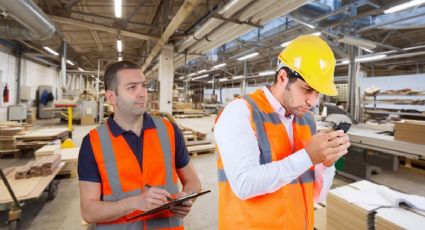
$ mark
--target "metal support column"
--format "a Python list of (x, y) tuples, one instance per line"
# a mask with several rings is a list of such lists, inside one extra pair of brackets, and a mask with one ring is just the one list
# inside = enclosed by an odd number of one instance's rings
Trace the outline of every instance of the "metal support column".
[(349, 69), (348, 67), (349, 73), (348, 72), (349, 79), (349, 83), (348, 88), (349, 86), (349, 91), (348, 106), (350, 114), (354, 117), (355, 117), (356, 103), (356, 97), (357, 79), (357, 75), (358, 63), (355, 62), (355, 58), (357, 55), (358, 48), (351, 45), (348, 47), (349, 61)]
[(159, 59), (159, 69), (158, 74), (159, 74), (158, 78), (160, 86), (159, 95), (159, 112), (166, 112), (172, 115), (172, 101), (173, 91), (174, 69), (174, 63), (173, 59), (174, 53), (174, 48), (172, 44), (167, 44), (162, 48), (161, 53)]
[(241, 95), (245, 95), (246, 93), (246, 88), (247, 78), (246, 80), (247, 76), (247, 61), (244, 61), (244, 73), (243, 80), (241, 86)]

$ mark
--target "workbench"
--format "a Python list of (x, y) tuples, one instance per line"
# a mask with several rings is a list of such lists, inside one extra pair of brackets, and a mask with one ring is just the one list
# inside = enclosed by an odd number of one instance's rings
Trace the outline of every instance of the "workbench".
[(382, 134), (382, 130), (367, 128), (355, 125), (354, 124), (348, 132), (350, 143), (354, 146), (377, 151), (386, 153), (398, 156), (402, 156), (411, 159), (425, 159), (425, 145), (417, 144), (395, 140), (393, 136)]

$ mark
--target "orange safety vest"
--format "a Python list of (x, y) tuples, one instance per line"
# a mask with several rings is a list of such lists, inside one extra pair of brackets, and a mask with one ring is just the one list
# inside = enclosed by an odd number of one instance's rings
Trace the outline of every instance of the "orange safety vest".
[[(218, 157), (218, 180), (219, 190), (218, 225), (220, 230), (249, 229), (266, 229), (264, 230), (283, 229), (291, 230), (298, 229), (313, 229), (314, 223), (314, 212), (313, 208), (314, 190), (314, 166), (301, 175), (296, 179), (272, 193), (258, 196), (245, 200), (239, 199), (232, 190), (226, 176), (225, 170), (219, 152)], [(293, 127), (294, 147), (292, 148), (289, 138), (284, 125), (281, 121), (278, 115), (268, 101), (262, 89), (243, 97), (249, 106), (251, 113), (251, 125), (256, 134), (260, 152), (260, 160), (259, 164), (265, 164), (281, 160), (304, 147), (306, 143), (310, 138), (312, 134), (316, 133), (316, 126), (313, 114), (309, 112), (301, 117), (295, 117), (292, 125)]]
[[(140, 195), (145, 188), (146, 184), (156, 187), (165, 189), (174, 196), (179, 192), (177, 181), (178, 177), (175, 166), (175, 145), (174, 130), (172, 124), (167, 120), (155, 117), (152, 117), (155, 125), (155, 129), (146, 129), (144, 132), (144, 143), (142, 152), (143, 160), (142, 171), (136, 157), (122, 135), (115, 137), (110, 130), (109, 125), (105, 124), (101, 124), (97, 128), (90, 131), (89, 135), (93, 150), (94, 155), (100, 174), (102, 182), (102, 195), (101, 199), (104, 201), (117, 201), (127, 197)], [(145, 229), (184, 229), (181, 219), (174, 216), (168, 209), (161, 212), (129, 221), (127, 219), (142, 213), (142, 211), (136, 211), (128, 215), (107, 223), (99, 223), (95, 225), (95, 229), (107, 230), (118, 229), (138, 230)]]

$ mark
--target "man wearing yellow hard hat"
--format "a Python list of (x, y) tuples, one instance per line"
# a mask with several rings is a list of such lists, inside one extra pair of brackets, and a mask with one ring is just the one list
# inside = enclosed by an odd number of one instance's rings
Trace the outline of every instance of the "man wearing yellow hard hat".
[(219, 211), (219, 229), (313, 229), (314, 219), (313, 202), (324, 200), (334, 177), (335, 170), (333, 163), (347, 152), (350, 143), (347, 135), (342, 131), (335, 131), (327, 133), (316, 133), (316, 126), (313, 114), (309, 111), (318, 101), (320, 94), (337, 95), (334, 79), (335, 58), (328, 44), (319, 37), (311, 35), (304, 35), (293, 40), (279, 55), (274, 83), (229, 103), (217, 119), (214, 133), (218, 149)]

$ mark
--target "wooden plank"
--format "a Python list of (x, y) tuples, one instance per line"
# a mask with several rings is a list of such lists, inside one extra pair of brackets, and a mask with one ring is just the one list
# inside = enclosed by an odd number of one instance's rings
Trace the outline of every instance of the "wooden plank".
[(34, 156), (35, 154), (36, 159), (38, 159), (40, 157), (56, 154), (59, 154), (60, 150), (60, 146), (58, 145), (46, 145), (41, 148), (35, 151)]
[(20, 166), (15, 168), (15, 179), (24, 179), (30, 177), (30, 173), (29, 172), (32, 166), (35, 162), (33, 159), (32, 161), (30, 161), (26, 164), (24, 166)]
[[(54, 178), (60, 170), (64, 165), (64, 163), (61, 163), (54, 172), (50, 175), (42, 177), (33, 177), (25, 179), (17, 180), (14, 178), (15, 174), (14, 172), (10, 173), (6, 176), (18, 200), (22, 201), (30, 199), (38, 198), (41, 194)], [(7, 204), (13, 201), (9, 193), (4, 184), (5, 183), (0, 183), (0, 204)]]
[(23, 135), (18, 135), (16, 136), (17, 140), (30, 141), (34, 141), (53, 140), (58, 138), (62, 138), (68, 134), (68, 129), (66, 128), (47, 128), (45, 129), (41, 129), (34, 131), (28, 133)]

